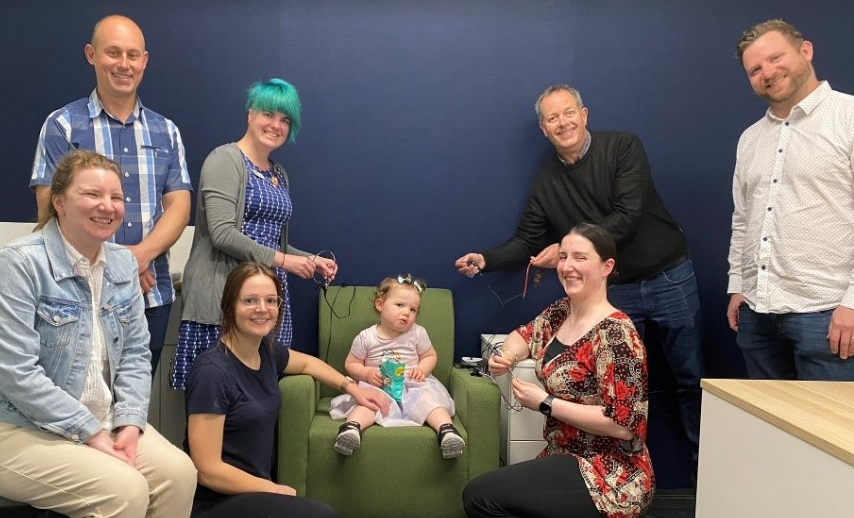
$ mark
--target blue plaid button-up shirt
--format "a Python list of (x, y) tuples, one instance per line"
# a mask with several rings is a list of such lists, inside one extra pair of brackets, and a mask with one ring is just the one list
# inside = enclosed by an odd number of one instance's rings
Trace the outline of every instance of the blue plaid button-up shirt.
[[(59, 160), (72, 149), (81, 148), (95, 151), (117, 162), (121, 169), (125, 208), (124, 221), (114, 237), (116, 243), (128, 245), (139, 244), (151, 231), (163, 213), (162, 194), (180, 190), (192, 190), (186, 163), (185, 152), (178, 128), (172, 121), (142, 106), (139, 100), (127, 122), (118, 121), (105, 111), (95, 91), (90, 96), (73, 102), (49, 115), (41, 129), (29, 187), (49, 186)], [(174, 301), (174, 291), (171, 280), (166, 252), (156, 258), (149, 267), (156, 280), (156, 287), (146, 295), (146, 307), (156, 307)]]

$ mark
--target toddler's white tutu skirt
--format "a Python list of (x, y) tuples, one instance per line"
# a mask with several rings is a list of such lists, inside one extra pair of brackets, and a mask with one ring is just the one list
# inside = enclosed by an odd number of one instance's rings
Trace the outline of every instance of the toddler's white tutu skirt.
[[(389, 401), (389, 414), (383, 417), (380, 412), (376, 412), (376, 423), (384, 427), (403, 426), (420, 426), (424, 424), (428, 414), (437, 408), (445, 408), (452, 417), (455, 412), (454, 402), (447, 390), (432, 374), (423, 381), (416, 381), (406, 378), (401, 403), (397, 403), (390, 395), (378, 388), (365, 382), (359, 382), (360, 387), (372, 389), (381, 392)], [(358, 404), (353, 397), (347, 394), (343, 394), (331, 400), (330, 415), (332, 419), (341, 420), (346, 419)]]

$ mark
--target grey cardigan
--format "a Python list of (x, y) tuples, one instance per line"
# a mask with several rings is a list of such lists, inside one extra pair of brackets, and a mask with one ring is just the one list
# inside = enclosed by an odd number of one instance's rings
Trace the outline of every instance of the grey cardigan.
[[(221, 324), (220, 302), (227, 274), (243, 261), (252, 260), (268, 265), (272, 264), (276, 250), (263, 246), (241, 232), (245, 210), (245, 194), (248, 175), (241, 152), (235, 142), (215, 148), (207, 157), (203, 165), (200, 176), (193, 242), (183, 274), (183, 310), (182, 319), (207, 324)], [(282, 228), (280, 249), (290, 254), (308, 256), (308, 253), (287, 245), (288, 230), (286, 223)], [(287, 175), (282, 168), (286, 189), (289, 185)]]

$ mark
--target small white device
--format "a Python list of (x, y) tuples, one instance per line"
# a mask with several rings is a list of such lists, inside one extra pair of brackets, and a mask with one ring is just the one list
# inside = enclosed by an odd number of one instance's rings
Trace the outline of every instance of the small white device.
[(479, 365), (480, 362), (482, 362), (482, 358), (476, 357), (465, 356), (461, 358), (461, 363), (462, 365), (475, 367)]

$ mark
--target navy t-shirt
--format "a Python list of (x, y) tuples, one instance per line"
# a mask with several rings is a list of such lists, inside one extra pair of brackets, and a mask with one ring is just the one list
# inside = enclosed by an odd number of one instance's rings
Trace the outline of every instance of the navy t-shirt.
[[(245, 365), (220, 342), (215, 346), (201, 353), (194, 361), (185, 392), (186, 410), (187, 416), (194, 414), (206, 414), (225, 415), (222, 451), (222, 460), (255, 476), (270, 480), (274, 450), (274, 439), (275, 424), (281, 404), (278, 382), (289, 359), (289, 350), (278, 346), (273, 352), (265, 343), (260, 346), (261, 361), (259, 370), (251, 369)], [(216, 493), (200, 486), (196, 498), (214, 497)], [(189, 453), (189, 444), (185, 437), (184, 449)]]

